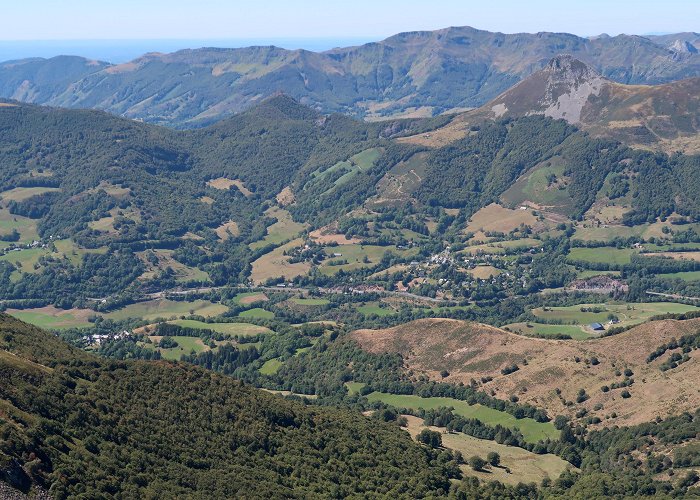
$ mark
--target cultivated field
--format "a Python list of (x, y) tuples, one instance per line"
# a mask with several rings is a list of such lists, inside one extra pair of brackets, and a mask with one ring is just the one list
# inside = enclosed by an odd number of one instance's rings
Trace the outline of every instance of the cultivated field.
[(236, 295), (234, 302), (241, 305), (250, 305), (254, 304), (258, 302), (263, 302), (268, 301), (268, 297), (264, 293), (260, 292), (243, 292)]
[(276, 358), (274, 358), (265, 362), (259, 370), (261, 374), (266, 375), (273, 375), (285, 364)]
[(199, 353), (205, 351), (211, 350), (209, 346), (205, 345), (202, 339), (194, 337), (178, 336), (171, 337), (179, 344), (176, 347), (164, 349), (155, 346), (156, 343), (160, 341), (162, 337), (158, 336), (150, 336), (149, 338), (152, 343), (141, 343), (142, 347), (147, 349), (159, 351), (163, 359), (172, 360), (180, 360), (181, 356), (192, 352)]
[(8, 234), (12, 232), (12, 230), (17, 230), (20, 234), (20, 238), (19, 243), (29, 243), (37, 239), (38, 239), (37, 224), (36, 220), (17, 215), (11, 214), (7, 208), (0, 208), (0, 234)]
[(654, 302), (650, 303), (618, 303), (596, 304), (581, 304), (573, 306), (540, 308), (534, 309), (533, 314), (539, 318), (559, 321), (565, 324), (585, 326), (595, 322), (606, 324), (610, 315), (614, 315), (619, 319), (619, 323), (613, 326), (627, 326), (641, 323), (654, 316), (669, 313), (683, 313), (691, 311), (700, 311), (698, 307), (683, 304), (667, 302)]
[(665, 236), (661, 228), (671, 225), (658, 223), (634, 226), (614, 225), (594, 225), (590, 223), (577, 224), (572, 240), (595, 241), (611, 241), (616, 238), (622, 238), (637, 237), (647, 239), (651, 237), (659, 238)]
[(618, 265), (624, 265), (631, 263), (631, 255), (639, 252), (633, 249), (625, 248), (606, 247), (590, 248), (577, 247), (571, 249), (568, 258), (571, 261), (581, 261), (595, 263)]
[(538, 247), (542, 245), (542, 241), (530, 238), (521, 238), (521, 239), (482, 244), (467, 247), (459, 253), (467, 255), (488, 254), (499, 255), (507, 253), (509, 251), (520, 251)]
[(19, 187), (0, 193), (0, 199), (6, 204), (10, 201), (22, 201), (37, 195), (61, 190), (59, 188), (45, 187)]
[(238, 179), (234, 180), (223, 177), (218, 177), (220, 178), (213, 179), (207, 182), (207, 186), (220, 190), (228, 190), (234, 185), (244, 196), (249, 197), (252, 195), (252, 192), (246, 187), (242, 181)]
[(352, 395), (353, 394), (359, 393), (360, 390), (366, 385), (365, 383), (357, 382), (346, 382), (345, 385), (348, 389), (348, 393)]
[(260, 333), (271, 333), (271, 330), (265, 327), (247, 323), (210, 323), (194, 320), (175, 320), (170, 322), (171, 323), (179, 326), (196, 329), (202, 329), (211, 330), (219, 333), (242, 336), (249, 336), (256, 335)]
[(309, 232), (309, 237), (316, 242), (320, 244), (325, 245), (332, 243), (343, 244), (352, 244), (361, 242), (358, 238), (347, 238), (346, 235), (338, 233), (336, 228), (329, 226), (325, 226), (325, 227)]
[(565, 163), (561, 157), (555, 157), (534, 167), (523, 175), (507, 190), (500, 196), (504, 203), (510, 206), (527, 205), (534, 205), (542, 208), (550, 212), (566, 215), (571, 214), (574, 208), (567, 188), (568, 180), (564, 177)]
[(400, 250), (393, 246), (359, 245), (361, 244), (346, 244), (326, 248), (327, 259), (320, 264), (319, 269), (323, 274), (330, 275), (336, 274), (339, 270), (350, 271), (379, 264), (385, 252), (389, 251), (402, 256), (411, 256), (417, 254), (417, 249), (413, 248), (405, 250)]
[(92, 325), (88, 319), (98, 314), (93, 311), (88, 309), (71, 309), (67, 310), (59, 309), (53, 306), (44, 306), (46, 307), (18, 310), (20, 309), (7, 309), (7, 313), (21, 320), (45, 329), (58, 329), (88, 327)]
[(83, 256), (90, 253), (98, 253), (103, 254), (107, 252), (107, 247), (102, 247), (94, 249), (85, 249), (77, 245), (76, 243), (69, 239), (62, 240), (57, 240), (53, 242), (58, 252), (69, 259), (73, 265), (78, 266), (82, 263)]
[(357, 311), (365, 315), (373, 314), (379, 316), (387, 316), (392, 315), (396, 313), (396, 311), (390, 308), (384, 307), (380, 307), (379, 303), (368, 303), (363, 305), (356, 308)]
[(382, 148), (372, 148), (361, 152), (344, 161), (339, 162), (323, 171), (317, 170), (311, 174), (312, 178), (316, 180), (321, 180), (334, 173), (344, 171), (334, 182), (334, 186), (339, 186), (346, 183), (359, 172), (363, 172), (371, 168), (382, 153)]
[(50, 254), (50, 250), (43, 248), (38, 247), (32, 248), (11, 251), (1, 256), (0, 257), (0, 261), (5, 261), (13, 264), (23, 273), (33, 273), (37, 271), (39, 266), (38, 261), (42, 256)]
[(498, 276), (502, 271), (492, 266), (484, 265), (480, 265), (468, 270), (468, 273), (475, 278), (485, 280), (492, 278), (490, 277)]
[(174, 259), (173, 256), (174, 250), (158, 249), (156, 250), (148, 250), (134, 253), (143, 262), (146, 270), (140, 279), (152, 279), (158, 272), (169, 268), (174, 272), (177, 281), (181, 282), (194, 281), (198, 281), (202, 282), (209, 281), (209, 276), (206, 272), (194, 267), (190, 267)]
[(700, 271), (687, 271), (689, 272), (667, 273), (655, 275), (661, 278), (676, 279), (680, 279), (684, 281), (700, 281)]
[(220, 240), (227, 240), (228, 238), (238, 236), (240, 233), (237, 223), (234, 221), (230, 220), (217, 228), (216, 227), (215, 231)]
[(140, 318), (146, 320), (153, 320), (159, 318), (163, 318), (167, 319), (176, 316), (188, 315), (192, 313), (206, 317), (216, 316), (228, 310), (226, 306), (208, 301), (204, 300), (197, 300), (192, 302), (178, 301), (174, 301), (166, 299), (158, 299), (149, 301), (136, 303), (106, 314), (105, 317), (112, 319), (118, 320), (130, 318)]
[(254, 308), (241, 312), (238, 316), (242, 318), (267, 319), (271, 319), (275, 317), (274, 313), (261, 308)]
[(108, 211), (109, 215), (96, 220), (90, 221), (88, 224), (89, 227), (97, 231), (115, 234), (118, 233), (114, 225), (118, 217), (123, 217), (131, 220), (135, 222), (140, 222), (142, 219), (141, 211), (137, 208), (132, 207), (125, 209), (120, 209), (119, 207), (115, 207)]

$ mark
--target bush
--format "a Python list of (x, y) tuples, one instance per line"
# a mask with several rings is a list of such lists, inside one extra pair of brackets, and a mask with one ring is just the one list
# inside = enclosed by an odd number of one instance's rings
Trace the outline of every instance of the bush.
[(161, 348), (166, 349), (178, 347), (179, 344), (172, 337), (168, 336), (164, 336), (160, 341), (158, 345)]
[(475, 471), (483, 471), (484, 467), (488, 464), (485, 460), (480, 457), (475, 455), (470, 458), (468, 462), (469, 466)]
[(431, 429), (423, 429), (417, 437), (418, 441), (431, 447), (432, 448), (438, 448), (442, 446), (442, 441), (440, 432), (429, 430)]
[(519, 370), (519, 367), (515, 364), (514, 364), (501, 369), (501, 373), (504, 375), (507, 375)]
[(584, 389), (580, 389), (578, 392), (576, 402), (578, 403), (582, 403), (589, 399), (589, 397), (586, 393)]
[(488, 453), (487, 458), (488, 463), (492, 466), (498, 466), (500, 463), (500, 455), (496, 452), (492, 452), (494, 451)]

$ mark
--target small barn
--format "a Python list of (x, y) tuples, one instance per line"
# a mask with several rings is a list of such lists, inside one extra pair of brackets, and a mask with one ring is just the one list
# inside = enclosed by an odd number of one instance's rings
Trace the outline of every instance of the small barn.
[(601, 323), (595, 322), (596, 323), (592, 323), (588, 326), (594, 331), (604, 331), (604, 327)]

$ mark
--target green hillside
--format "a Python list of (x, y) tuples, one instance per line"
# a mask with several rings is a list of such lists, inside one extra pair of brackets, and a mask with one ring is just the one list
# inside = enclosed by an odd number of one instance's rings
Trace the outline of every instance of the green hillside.
[[(449, 145), (431, 149), (399, 141), (396, 136), (441, 126), (440, 120), (412, 120), (365, 124), (337, 114), (325, 117), (285, 96), (277, 96), (242, 114), (198, 131), (177, 131), (118, 118), (100, 112), (53, 109), (12, 103), (0, 108), (0, 162), (0, 219), (5, 221), (0, 261), (0, 298), (22, 308), (53, 304), (65, 309), (90, 307), (110, 310), (129, 303), (149, 292), (204, 285), (227, 285), (314, 276), (316, 286), (347, 283), (347, 272), (362, 280), (397, 265), (422, 261), (447, 241), (463, 248), (470, 217), (499, 199), (514, 209), (523, 204), (541, 204), (544, 215), (512, 217), (516, 225), (494, 218), (492, 234), (503, 247), (542, 246), (528, 238), (533, 231), (542, 239), (551, 235), (552, 221), (575, 223), (594, 209), (619, 210), (618, 224), (641, 225), (630, 234), (648, 234), (644, 226), (673, 215), (684, 225), (700, 218), (700, 189), (695, 174), (700, 156), (667, 155), (631, 150), (620, 144), (591, 137), (560, 121), (538, 116), (492, 121)], [(321, 230), (330, 224), (338, 234), (332, 243), (307, 236), (305, 231)], [(678, 226), (654, 236), (671, 238), (694, 225)], [(278, 194), (286, 192), (292, 202), (281, 202)], [(353, 238), (351, 245), (333, 246)]]
[(309, 407), (256, 390), (230, 378), (184, 364), (109, 361), (72, 349), (51, 335), (2, 314), (0, 318), (0, 446), (0, 479), (23, 491), (39, 486), (56, 498), (83, 497), (191, 497), (195, 498), (270, 497), (305, 498), (329, 495), (348, 496), (420, 494), (444, 494), (449, 487), (449, 464), (436, 460), (437, 454), (412, 442), (398, 427), (346, 411)]

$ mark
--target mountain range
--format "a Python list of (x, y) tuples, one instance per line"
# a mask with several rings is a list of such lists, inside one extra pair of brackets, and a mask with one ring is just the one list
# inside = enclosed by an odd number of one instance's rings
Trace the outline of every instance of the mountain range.
[(242, 110), (281, 90), (302, 103), (324, 112), (341, 112), (368, 119), (403, 116), (426, 116), (479, 107), (546, 65), (557, 54), (570, 54), (588, 64), (605, 78), (624, 84), (659, 84), (700, 75), (700, 55), (698, 51), (698, 35), (694, 33), (646, 37), (625, 35), (585, 38), (563, 33), (512, 34), (494, 33), (467, 27), (454, 27), (436, 31), (401, 33), (379, 42), (318, 53), (304, 50), (287, 50), (275, 47), (251, 47), (238, 49), (204, 48), (167, 54), (151, 53), (127, 63), (116, 65), (74, 57), (10, 61), (0, 65), (0, 97), (53, 106), (101, 109), (130, 118), (179, 127), (201, 126)]
[(554, 58), (541, 70), (534, 73), (479, 108), (459, 114), (441, 129), (433, 131), (429, 138), (419, 137), (412, 140), (426, 145), (445, 144), (467, 135), (472, 125), (496, 119), (540, 115), (563, 120), (583, 128), (596, 136), (617, 140), (635, 147), (694, 153), (700, 152), (698, 133), (700, 129), (700, 78), (695, 77), (658, 85), (633, 85), (618, 83), (604, 77), (589, 65), (570, 55), (561, 55)]

